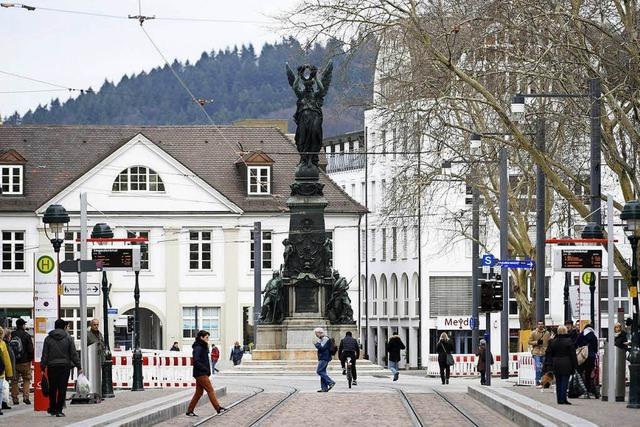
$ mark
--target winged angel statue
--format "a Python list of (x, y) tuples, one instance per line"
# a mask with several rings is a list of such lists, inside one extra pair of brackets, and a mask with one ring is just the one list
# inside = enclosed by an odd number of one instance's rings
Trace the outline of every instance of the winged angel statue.
[(323, 117), (322, 109), (324, 98), (328, 90), (332, 77), (333, 63), (329, 62), (319, 77), (317, 67), (309, 64), (298, 66), (296, 74), (287, 63), (286, 68), (289, 83), (297, 97), (297, 110), (293, 117), (297, 127), (295, 135), (296, 147), (301, 156), (299, 164), (308, 167), (312, 164), (317, 167), (319, 160), (318, 153), (321, 149), (323, 137), (322, 131)]

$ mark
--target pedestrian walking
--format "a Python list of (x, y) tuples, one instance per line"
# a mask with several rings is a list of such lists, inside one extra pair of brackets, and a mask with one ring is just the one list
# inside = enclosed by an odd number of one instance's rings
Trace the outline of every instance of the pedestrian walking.
[(218, 362), (220, 355), (220, 353), (218, 347), (213, 343), (211, 343), (211, 374), (215, 376), (215, 373), (220, 371), (215, 367)]
[(67, 329), (68, 325), (66, 321), (62, 319), (57, 319), (54, 324), (55, 329), (49, 332), (44, 341), (41, 360), (41, 369), (46, 372), (49, 383), (49, 407), (47, 412), (52, 416), (61, 417), (66, 416), (62, 411), (65, 402), (68, 382), (71, 368), (74, 366), (78, 369), (78, 374), (82, 373), (80, 362), (73, 338), (68, 334)]
[(192, 346), (193, 350), (193, 376), (196, 381), (196, 389), (193, 397), (189, 404), (186, 414), (187, 416), (196, 417), (194, 410), (205, 390), (211, 403), (218, 414), (227, 410), (219, 404), (209, 377), (211, 373), (209, 361), (209, 351), (208, 342), (210, 334), (204, 330), (200, 330)]
[(34, 359), (34, 347), (32, 337), (25, 329), (26, 321), (20, 318), (16, 322), (16, 330), (11, 334), (11, 338), (9, 345), (14, 354), (16, 362), (11, 392), (13, 402), (14, 406), (19, 404), (19, 389), (18, 384), (21, 377), (22, 380), (22, 393), (23, 403), (28, 405), (31, 404), (29, 390), (30, 392), (31, 374), (32, 362)]
[(534, 360), (535, 368), (535, 382), (537, 388), (541, 388), (540, 382), (542, 375), (544, 364), (544, 356), (547, 348), (550, 335), (546, 329), (543, 321), (538, 321), (536, 329), (531, 332), (529, 340), (529, 344), (532, 348), (531, 353)]
[(558, 334), (549, 345), (547, 353), (552, 361), (552, 367), (556, 383), (556, 390), (557, 404), (571, 404), (567, 399), (567, 395), (570, 376), (574, 373), (578, 366), (574, 344), (565, 326), (558, 326)]
[(352, 336), (352, 331), (347, 331), (344, 338), (341, 341), (339, 345), (338, 352), (339, 357), (343, 370), (343, 375), (346, 375), (346, 360), (349, 356), (351, 359), (352, 385), (357, 385), (357, 380), (356, 361), (359, 357), (359, 353), (360, 351), (358, 343)]
[(170, 351), (179, 351), (177, 352), (181, 351), (179, 345), (177, 344), (179, 344), (176, 340), (176, 343), (175, 341), (170, 349)]
[(230, 360), (232, 360), (234, 366), (241, 364), (242, 358), (244, 353), (243, 349), (238, 341), (236, 341), (233, 348), (231, 349)]
[(316, 372), (320, 377), (321, 389), (317, 392), (327, 392), (334, 387), (335, 383), (327, 374), (327, 367), (332, 358), (332, 341), (326, 335), (322, 328), (318, 327), (314, 331), (317, 340), (314, 344), (317, 350), (318, 363)]
[[(0, 326), (0, 401), (3, 401), (3, 393), (4, 387), (3, 382), (8, 378), (13, 377), (13, 370), (10, 357), (9, 350), (4, 340), (4, 329)], [(3, 415), (2, 409), (6, 408), (2, 408), (0, 411), (0, 415)]]
[(398, 335), (397, 330), (394, 330), (391, 337), (388, 342), (386, 346), (386, 352), (388, 355), (388, 362), (389, 368), (393, 375), (393, 381), (397, 381), (399, 377), (399, 373), (398, 366), (400, 359), (400, 351), (406, 348), (400, 337)]
[(487, 375), (490, 375), (491, 370), (490, 366), (494, 364), (494, 361), (492, 353), (490, 353), (490, 362), (488, 367), (486, 357), (486, 340), (481, 339), (476, 354), (478, 358), (477, 369), (480, 374), (481, 385), (486, 385)]
[(579, 335), (576, 344), (577, 351), (581, 351), (581, 347), (587, 347), (588, 353), (586, 360), (578, 367), (578, 371), (583, 377), (587, 392), (593, 394), (598, 399), (600, 398), (600, 394), (596, 387), (596, 380), (593, 375), (596, 364), (596, 358), (598, 350), (598, 339), (594, 330), (591, 324), (587, 324)]
[(452, 352), (453, 354), (453, 345), (452, 340), (450, 340), (447, 334), (444, 331), (440, 336), (440, 338), (436, 346), (436, 351), (438, 355), (438, 362), (440, 370), (440, 375), (442, 384), (449, 384), (450, 373), (450, 369), (454, 362)]

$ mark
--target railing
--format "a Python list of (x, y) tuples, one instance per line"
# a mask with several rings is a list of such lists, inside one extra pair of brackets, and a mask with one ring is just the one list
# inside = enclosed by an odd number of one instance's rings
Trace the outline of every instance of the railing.
[[(454, 354), (454, 364), (451, 368), (451, 376), (474, 376), (479, 375), (477, 368), (477, 356), (473, 354)], [(530, 353), (509, 353), (509, 375), (518, 375), (519, 380), (521, 368), (520, 361), (522, 357), (527, 355), (531, 358)], [(434, 376), (439, 376), (438, 354), (430, 354), (428, 360), (427, 371), (427, 375)], [(500, 355), (496, 355), (494, 364), (491, 368), (492, 375), (500, 375), (500, 363), (501, 359)], [(526, 376), (529, 372), (522, 374)], [(527, 370), (528, 366), (524, 368)], [(535, 370), (533, 374), (535, 376)]]
[(362, 153), (353, 152), (351, 153), (330, 153), (326, 155), (327, 159), (327, 173), (346, 171), (364, 168), (366, 156)]

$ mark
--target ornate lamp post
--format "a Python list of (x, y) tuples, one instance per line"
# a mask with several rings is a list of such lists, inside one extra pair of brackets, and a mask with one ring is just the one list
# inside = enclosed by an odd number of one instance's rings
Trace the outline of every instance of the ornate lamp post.
[(144, 391), (142, 369), (142, 354), (140, 346), (140, 326), (139, 303), (140, 296), (139, 279), (139, 269), (134, 271), (135, 275), (134, 300), (135, 301), (134, 316), (134, 349), (132, 365), (133, 365), (133, 372), (132, 391)]
[[(603, 239), (604, 237), (603, 229), (601, 225), (597, 223), (593, 222), (589, 222), (582, 231), (581, 236), (584, 239)], [(595, 291), (595, 272), (591, 272), (589, 282), (590, 298), (591, 296), (590, 305), (590, 310), (591, 314), (590, 321), (592, 326), (596, 325), (595, 324), (595, 303), (594, 299)], [(599, 309), (599, 303), (598, 306)]]
[(57, 272), (57, 289), (58, 317), (60, 317), (61, 307), (61, 283), (60, 256), (60, 250), (64, 240), (60, 235), (64, 236), (64, 225), (67, 224), (67, 232), (70, 218), (66, 210), (62, 205), (56, 204), (48, 206), (43, 217), (43, 222), (45, 225), (45, 234), (52, 244), (55, 254), (56, 252)]
[[(105, 344), (105, 357), (102, 363), (102, 394), (103, 398), (111, 398), (115, 397), (112, 384), (112, 356), (110, 351), (109, 336), (108, 311), (109, 293), (108, 281), (107, 276), (107, 272), (103, 269), (102, 274), (103, 315), (103, 333)], [(114, 235), (110, 227), (105, 223), (97, 223), (93, 228), (91, 235), (91, 239), (112, 239)]]
[(625, 230), (632, 248), (631, 285), (628, 292), (632, 296), (634, 309), (633, 317), (630, 352), (628, 358), (630, 365), (630, 382), (628, 408), (640, 408), (640, 335), (638, 319), (639, 304), (638, 299), (638, 273), (637, 260), (638, 232), (640, 229), (640, 203), (637, 199), (626, 203), (620, 217), (625, 225)]

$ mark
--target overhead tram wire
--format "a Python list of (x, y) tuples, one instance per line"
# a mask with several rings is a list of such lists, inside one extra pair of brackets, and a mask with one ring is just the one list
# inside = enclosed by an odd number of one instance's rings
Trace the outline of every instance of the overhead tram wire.
[[(204, 105), (194, 95), (183, 80), (180, 77), (171, 65), (164, 54), (144, 27), (143, 23), (146, 17), (141, 15), (136, 18), (140, 21), (140, 28), (154, 48), (161, 57), (176, 79), (188, 94), (193, 102), (194, 102), (206, 117), (209, 122), (218, 133), (233, 152), (236, 150), (233, 145), (219, 128), (204, 107)], [(239, 154), (239, 158), (246, 167), (246, 163), (242, 154)], [(235, 142), (240, 151), (244, 151), (242, 145), (238, 142)]]
[[(76, 10), (61, 9), (27, 5), (20, 3), (12, 3), (4, 2), (0, 4), (4, 8), (22, 8), (31, 11), (42, 11), (58, 13), (73, 14), (113, 19), (126, 20), (132, 19), (130, 16), (109, 14)], [(268, 21), (248, 20), (220, 19), (210, 18), (176, 17), (153, 17), (157, 20), (182, 22), (209, 23), (249, 24), (269, 24), (272, 23)], [(140, 11), (138, 16), (141, 16)]]
[[(82, 93), (89, 92), (89, 89), (79, 89), (70, 87), (47, 81), (42, 80), (27, 76), (19, 74), (6, 71), (0, 70), (0, 74), (3, 74), (9, 76), (40, 83), (58, 88), (58, 90), (65, 90), (71, 92), (77, 91)], [(4, 93), (13, 93), (11, 92), (1, 92)], [(52, 91), (50, 90), (41, 90), (44, 91)], [(20, 93), (19, 91), (14, 93)]]

